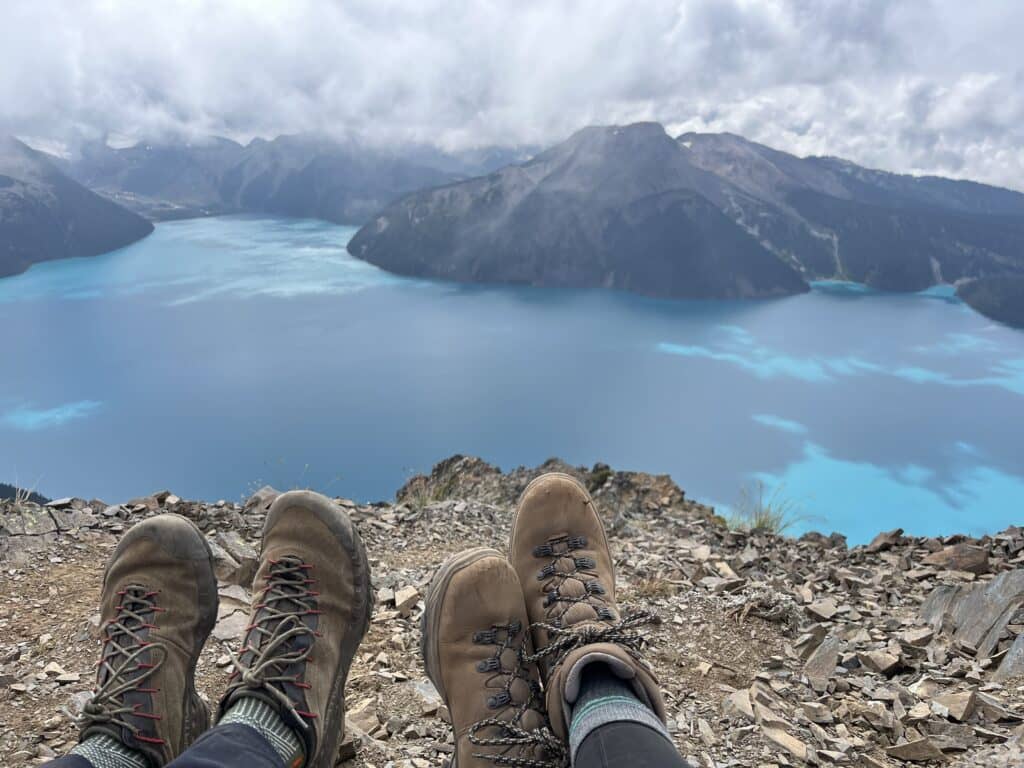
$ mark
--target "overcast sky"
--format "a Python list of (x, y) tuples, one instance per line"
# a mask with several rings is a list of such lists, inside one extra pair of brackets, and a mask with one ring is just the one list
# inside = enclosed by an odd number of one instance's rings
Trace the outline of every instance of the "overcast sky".
[(428, 141), (450, 148), (497, 143), (546, 143), (563, 138), (581, 125), (659, 119), (675, 134), (684, 130), (732, 131), (798, 154), (836, 154), (873, 167), (967, 177), (1024, 189), (1024, 7), (1022, 0), (499, 0), (231, 1), (3, 0), (0, 4), (0, 130), (20, 135), (64, 140), (99, 135), (225, 134), (238, 138), (313, 130), (385, 141)]

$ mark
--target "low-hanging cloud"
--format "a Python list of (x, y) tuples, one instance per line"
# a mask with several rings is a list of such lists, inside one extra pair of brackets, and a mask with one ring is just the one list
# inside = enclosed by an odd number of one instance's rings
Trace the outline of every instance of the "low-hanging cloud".
[(164, 0), (158, 4), (100, 0), (9, 0), (0, 5), (0, 131), (67, 142), (109, 134), (131, 137), (226, 135), (238, 138), (315, 131), (379, 142), (429, 142), (449, 149), (490, 144), (543, 144), (562, 138), (582, 125), (654, 119), (674, 130), (729, 130), (792, 152), (841, 155), (864, 164), (901, 171), (938, 173), (1024, 188), (1024, 56), (1018, 43), (1024, 28), (1024, 5), (1012, 0), (970, 4), (949, 0), (523, 0), (512, 2), (453, 0), (288, 0)]

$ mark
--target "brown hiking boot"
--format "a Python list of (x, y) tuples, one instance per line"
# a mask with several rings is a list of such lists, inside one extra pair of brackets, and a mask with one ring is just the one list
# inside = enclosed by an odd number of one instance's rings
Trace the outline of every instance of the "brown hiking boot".
[(234, 658), (236, 667), (220, 705), (220, 716), (244, 696), (258, 699), (273, 707), (302, 740), (307, 768), (333, 768), (344, 729), (344, 688), (350, 665), (369, 623), (372, 606), (369, 566), (361, 539), (344, 511), (325, 497), (308, 491), (293, 491), (281, 495), (271, 504), (264, 526), (260, 565), (254, 581), (252, 611), (241, 651)]
[(616, 604), (614, 567), (602, 521), (588, 492), (572, 477), (559, 473), (548, 473), (533, 480), (522, 494), (512, 526), (510, 560), (520, 579), (533, 629), (533, 640), (545, 685), (547, 709), (554, 734), (567, 739), (570, 705), (578, 696), (580, 675), (584, 667), (593, 662), (606, 663), (616, 675), (629, 682), (638, 696), (664, 722), (665, 708), (658, 682), (640, 656), (643, 641), (633, 628), (656, 620), (652, 614), (640, 613), (623, 619)]
[(483, 766), (510, 766), (514, 768), (554, 768), (565, 764), (564, 746), (548, 731), (536, 666), (524, 661), (530, 650), (527, 612), (518, 578), (506, 559), (495, 550), (478, 548), (453, 556), (441, 567), (431, 583), (422, 622), (421, 650), (428, 676), (448, 706), (457, 744), (452, 768), (479, 768)]
[(188, 747), (209, 725), (209, 712), (195, 691), (194, 674), (199, 654), (217, 619), (218, 595), (210, 550), (203, 535), (187, 518), (165, 513), (137, 524), (122, 537), (105, 570), (101, 601), (103, 644), (94, 693), (79, 718), (80, 740), (99, 734), (107, 734), (131, 749), (142, 752), (156, 768), (166, 765)]

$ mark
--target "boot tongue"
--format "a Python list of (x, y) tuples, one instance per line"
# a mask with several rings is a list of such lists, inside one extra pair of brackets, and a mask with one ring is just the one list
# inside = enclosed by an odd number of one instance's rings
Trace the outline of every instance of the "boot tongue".
[[(296, 558), (286, 556), (280, 560), (280, 565), (272, 569), (268, 577), (268, 593), (266, 597), (276, 598), (273, 602), (274, 612), (285, 614), (293, 611), (298, 612), (304, 612), (308, 607), (303, 600), (308, 594), (305, 583), (305, 571), (301, 562)], [(267, 623), (267, 629), (273, 629), (283, 616)]]
[(301, 561), (291, 556), (286, 556), (280, 560), (280, 567), (271, 571), (268, 580), (268, 589), (262, 600), (267, 604), (257, 614), (257, 624), (264, 630), (258, 634), (258, 647), (262, 648), (280, 633), (285, 633), (294, 628), (304, 627), (311, 632), (297, 634), (278, 647), (277, 655), (298, 653), (307, 650), (312, 644), (312, 631), (316, 620), (309, 614), (311, 597), (306, 580), (306, 572)]
[(156, 737), (154, 721), (145, 715), (153, 715), (152, 694), (139, 688), (161, 665), (166, 652), (164, 643), (151, 641), (149, 637), (151, 618), (156, 607), (152, 601), (156, 593), (140, 585), (130, 585), (119, 590), (120, 599), (115, 614), (105, 625), (103, 653), (97, 675), (97, 685), (93, 698), (84, 707), (79, 722), (82, 727), (80, 738), (84, 739), (93, 734), (106, 734), (147, 755), (155, 765), (164, 760), (161, 749), (163, 742)]
[[(119, 670), (130, 654), (138, 648), (140, 641), (137, 636), (149, 631), (142, 626), (148, 621), (146, 617), (154, 607), (144, 598), (149, 592), (143, 587), (134, 585), (123, 588), (124, 593), (114, 617), (107, 625), (105, 641), (106, 648), (113, 651), (108, 655), (104, 655), (105, 664), (101, 665), (99, 680), (101, 684), (106, 683), (113, 671)], [(131, 677), (131, 669), (121, 670), (120, 677), (126, 681)], [(138, 670), (137, 676), (142, 675), (142, 670)]]

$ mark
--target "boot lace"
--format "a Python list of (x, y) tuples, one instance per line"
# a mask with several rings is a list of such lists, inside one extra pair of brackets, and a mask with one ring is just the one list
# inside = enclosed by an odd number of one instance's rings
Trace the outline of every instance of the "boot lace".
[[(600, 621), (615, 621), (617, 617), (606, 601), (607, 590), (600, 581), (596, 561), (592, 556), (573, 554), (587, 547), (588, 542), (585, 536), (564, 535), (550, 539), (545, 544), (535, 547), (532, 554), (537, 559), (551, 559), (537, 574), (537, 580), (544, 582), (543, 589), (545, 593), (544, 607), (550, 623), (557, 627), (562, 626), (562, 617), (576, 604), (586, 604), (593, 610)], [(583, 594), (578, 596), (565, 594), (561, 589), (568, 580), (578, 581), (583, 587)], [(571, 565), (565, 566), (565, 561), (571, 561)]]
[[(286, 692), (285, 683), (304, 690), (312, 687), (301, 680), (303, 664), (311, 660), (312, 647), (319, 633), (304, 624), (304, 617), (323, 613), (315, 607), (320, 592), (310, 589), (318, 581), (308, 576), (313, 567), (295, 556), (285, 556), (277, 560), (271, 560), (267, 584), (259, 594), (252, 622), (247, 628), (243, 648), (237, 653), (228, 651), (236, 670), (228, 687), (228, 696), (239, 690), (259, 690), (270, 695), (285, 709), (294, 715), (294, 720), (309, 728), (306, 719), (315, 719), (319, 715), (302, 709)], [(294, 674), (286, 674), (287, 667), (297, 665), (300, 671)], [(247, 653), (252, 655), (248, 662), (243, 658)]]
[[(468, 735), (470, 742), (478, 747), (507, 748), (504, 754), (473, 753), (473, 757), (511, 768), (562, 768), (568, 764), (565, 748), (561, 741), (551, 733), (543, 709), (540, 685), (530, 676), (524, 649), (525, 636), (517, 643), (523, 628), (521, 622), (514, 621), (509, 624), (495, 625), (474, 635), (473, 643), (496, 646), (494, 654), (476, 665), (479, 672), (491, 674), (489, 681), (497, 677), (504, 678), (503, 686), (487, 699), (488, 708), (498, 711), (495, 716), (483, 719), (471, 726)], [(519, 724), (530, 709), (542, 717), (544, 725), (534, 729), (525, 729)], [(529, 685), (529, 697), (517, 703), (513, 694), (513, 686), (518, 679)], [(504, 668), (503, 658), (505, 651), (515, 649), (516, 661), (513, 669)], [(522, 756), (539, 747), (546, 759)], [(511, 719), (502, 719), (496, 715), (514, 706)], [(495, 735), (481, 735), (486, 729), (496, 729)]]
[[(533, 549), (533, 557), (551, 560), (538, 571), (537, 579), (544, 582), (545, 603), (548, 621), (534, 623), (530, 628), (545, 630), (548, 640), (547, 646), (526, 657), (526, 663), (545, 663), (550, 676), (573, 650), (590, 644), (611, 643), (622, 647), (633, 659), (646, 668), (642, 655), (645, 639), (636, 629), (641, 626), (661, 624), (660, 619), (655, 613), (644, 611), (634, 612), (627, 616), (618, 615), (607, 602), (607, 590), (599, 579), (596, 560), (591, 556), (574, 554), (587, 548), (589, 542), (585, 536), (569, 534), (552, 538)], [(589, 621), (577, 622), (566, 628), (562, 617), (576, 604), (586, 604), (596, 613), (597, 622)], [(583, 584), (583, 594), (579, 596), (563, 594), (562, 587), (570, 578)], [(567, 568), (564, 564), (569, 559), (572, 565)]]
[(542, 629), (548, 633), (549, 643), (534, 654), (525, 656), (525, 662), (537, 664), (544, 661), (548, 664), (549, 674), (553, 674), (571, 652), (585, 646), (601, 643), (612, 643), (622, 648), (636, 661), (648, 669), (648, 665), (641, 655), (646, 642), (643, 635), (633, 630), (643, 625), (659, 625), (661, 621), (657, 614), (647, 611), (637, 611), (612, 624), (602, 625), (588, 623), (567, 628), (561, 626), (543, 622), (538, 622), (531, 625), (531, 629)]
[(157, 627), (152, 621), (153, 615), (167, 610), (156, 606), (156, 598), (160, 593), (133, 584), (117, 592), (120, 600), (114, 617), (106, 622), (103, 629), (104, 639), (103, 650), (98, 665), (98, 683), (91, 698), (84, 706), (80, 715), (73, 719), (79, 728), (107, 724), (128, 729), (137, 741), (161, 746), (166, 742), (159, 737), (143, 735), (141, 729), (125, 718), (132, 717), (155, 721), (163, 719), (159, 714), (139, 711), (141, 704), (126, 704), (125, 695), (135, 692), (149, 694), (159, 692), (157, 688), (143, 687), (144, 683), (158, 671), (166, 659), (166, 645), (162, 642), (148, 640), (149, 631)]

